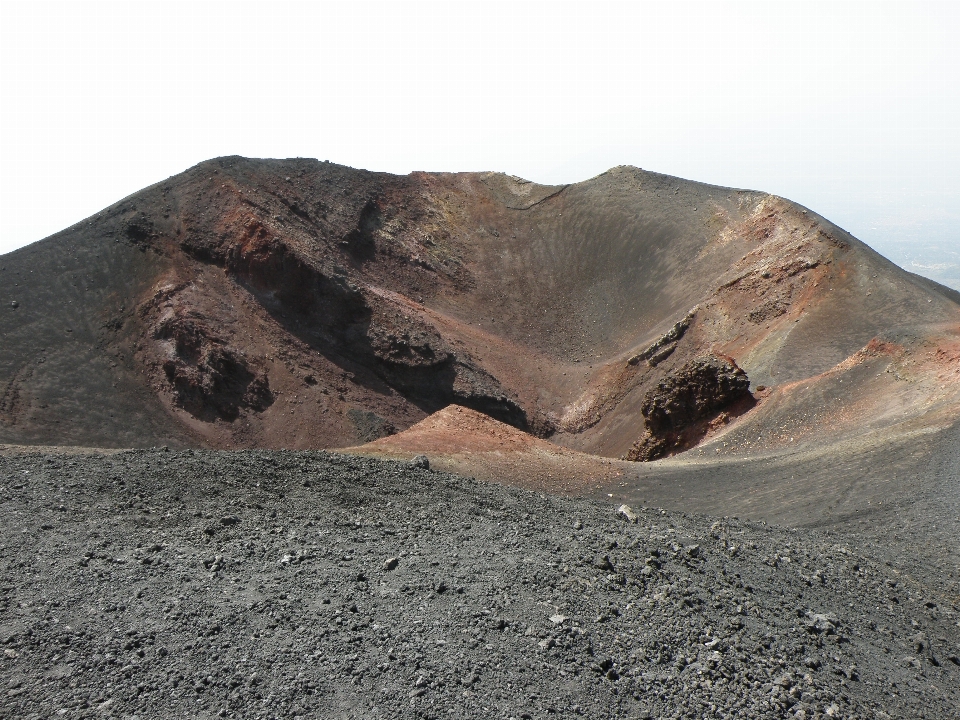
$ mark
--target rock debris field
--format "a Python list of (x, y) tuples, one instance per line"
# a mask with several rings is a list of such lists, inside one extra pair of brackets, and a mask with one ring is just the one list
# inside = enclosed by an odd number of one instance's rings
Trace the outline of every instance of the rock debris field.
[(227, 452), (157, 449), (100, 454), (13, 452), (0, 456), (0, 640), (3, 668), (0, 715), (11, 718), (852, 718), (955, 718), (960, 704), (960, 612), (948, 599), (895, 570), (883, 557), (863, 557), (837, 533), (789, 529), (576, 499), (558, 498), (452, 476), (414, 465), (315, 452), (253, 451)]

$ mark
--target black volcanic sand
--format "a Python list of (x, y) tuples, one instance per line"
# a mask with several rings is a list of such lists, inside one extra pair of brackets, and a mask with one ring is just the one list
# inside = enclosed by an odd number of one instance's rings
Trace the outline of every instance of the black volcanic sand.
[(878, 434), (841, 445), (761, 457), (738, 457), (710, 460), (709, 448), (662, 462), (637, 464), (635, 474), (614, 493), (612, 501), (662, 506), (679, 511), (711, 515), (728, 515), (794, 527), (835, 529), (863, 552), (874, 552), (956, 600), (960, 597), (960, 494), (957, 489), (960, 476), (960, 424), (939, 431), (889, 436)]
[(388, 462), (317, 452), (153, 451), (94, 454), (9, 453), (0, 458), (0, 567), (0, 640), (4, 677), (0, 715), (13, 718), (85, 717), (640, 718), (954, 718), (960, 703), (960, 614), (955, 602), (897, 567), (877, 544), (865, 558), (844, 534), (822, 530), (791, 530), (644, 508), (631, 523), (609, 502), (550, 497)]

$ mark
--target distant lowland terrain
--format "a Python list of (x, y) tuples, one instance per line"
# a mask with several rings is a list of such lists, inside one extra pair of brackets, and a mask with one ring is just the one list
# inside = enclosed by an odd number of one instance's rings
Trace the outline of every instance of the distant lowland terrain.
[(932, 279), (945, 286), (960, 291), (960, 234), (953, 242), (935, 242), (925, 243), (888, 241), (876, 244), (877, 249), (890, 259), (909, 271)]

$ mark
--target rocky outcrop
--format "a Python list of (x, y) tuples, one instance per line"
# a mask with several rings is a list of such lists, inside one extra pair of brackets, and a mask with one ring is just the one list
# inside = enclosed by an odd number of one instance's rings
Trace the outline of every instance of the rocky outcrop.
[[(389, 255), (398, 251), (387, 243), (393, 226), (384, 211), (378, 189), (370, 187), (357, 192), (368, 200), (355, 208), (344, 209), (343, 214), (352, 218), (345, 227), (326, 227), (322, 218), (333, 213), (301, 211), (305, 204), (283, 201), (287, 210), (326, 239), (326, 246), (316, 243), (312, 251), (305, 250), (304, 239), (288, 228), (275, 229), (276, 221), (259, 208), (245, 203), (222, 233), (213, 234), (194, 229), (183, 236), (179, 246), (196, 260), (220, 267), (255, 297), (257, 301), (285, 330), (337, 366), (352, 367), (352, 372), (376, 376), (359, 382), (383, 382), (420, 409), (430, 414), (454, 402), (471, 407), (524, 430), (529, 428), (526, 412), (510, 395), (501, 383), (466, 351), (454, 349), (418, 305), (400, 293), (385, 291), (357, 269), (378, 254)], [(365, 423), (354, 423), (360, 440), (376, 439)], [(328, 242), (339, 234), (340, 242)]]
[(732, 358), (711, 355), (694, 359), (660, 382), (644, 399), (641, 409), (646, 425), (646, 432), (625, 455), (624, 459), (638, 461), (654, 460), (685, 449), (695, 444), (706, 433), (709, 423), (724, 411), (741, 404), (751, 405), (753, 401), (749, 388), (749, 378)]
[(643, 351), (629, 358), (628, 364), (635, 365), (645, 360), (650, 367), (654, 367), (672, 354), (690, 326), (696, 314), (698, 308), (693, 308), (688, 314), (674, 325), (671, 329)]
[(189, 318), (179, 317), (171, 314), (161, 319), (154, 331), (154, 338), (167, 352), (162, 364), (162, 370), (176, 405), (200, 419), (209, 421), (219, 418), (230, 420), (236, 419), (243, 408), (261, 412), (274, 402), (266, 372), (240, 352), (217, 340), (211, 331)]
[(213, 347), (206, 349), (197, 364), (190, 364), (178, 359), (167, 360), (162, 367), (172, 387), (176, 404), (200, 419), (210, 420), (217, 416), (231, 421), (236, 418), (244, 407), (259, 411), (266, 409), (273, 401), (266, 374), (255, 370), (238, 355), (228, 348)]

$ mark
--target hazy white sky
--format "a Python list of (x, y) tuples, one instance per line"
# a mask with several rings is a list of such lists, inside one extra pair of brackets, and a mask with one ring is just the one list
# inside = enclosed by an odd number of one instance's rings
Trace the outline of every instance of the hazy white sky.
[(314, 157), (357, 167), (401, 173), (413, 170), (501, 170), (546, 183), (581, 181), (617, 164), (629, 164), (697, 180), (775, 192), (810, 206), (875, 246), (901, 239), (960, 245), (960, 2), (873, 1), (529, 2), (266, 2), (12, 2), (0, 0), (0, 253), (43, 238), (154, 182), (213, 156)]

